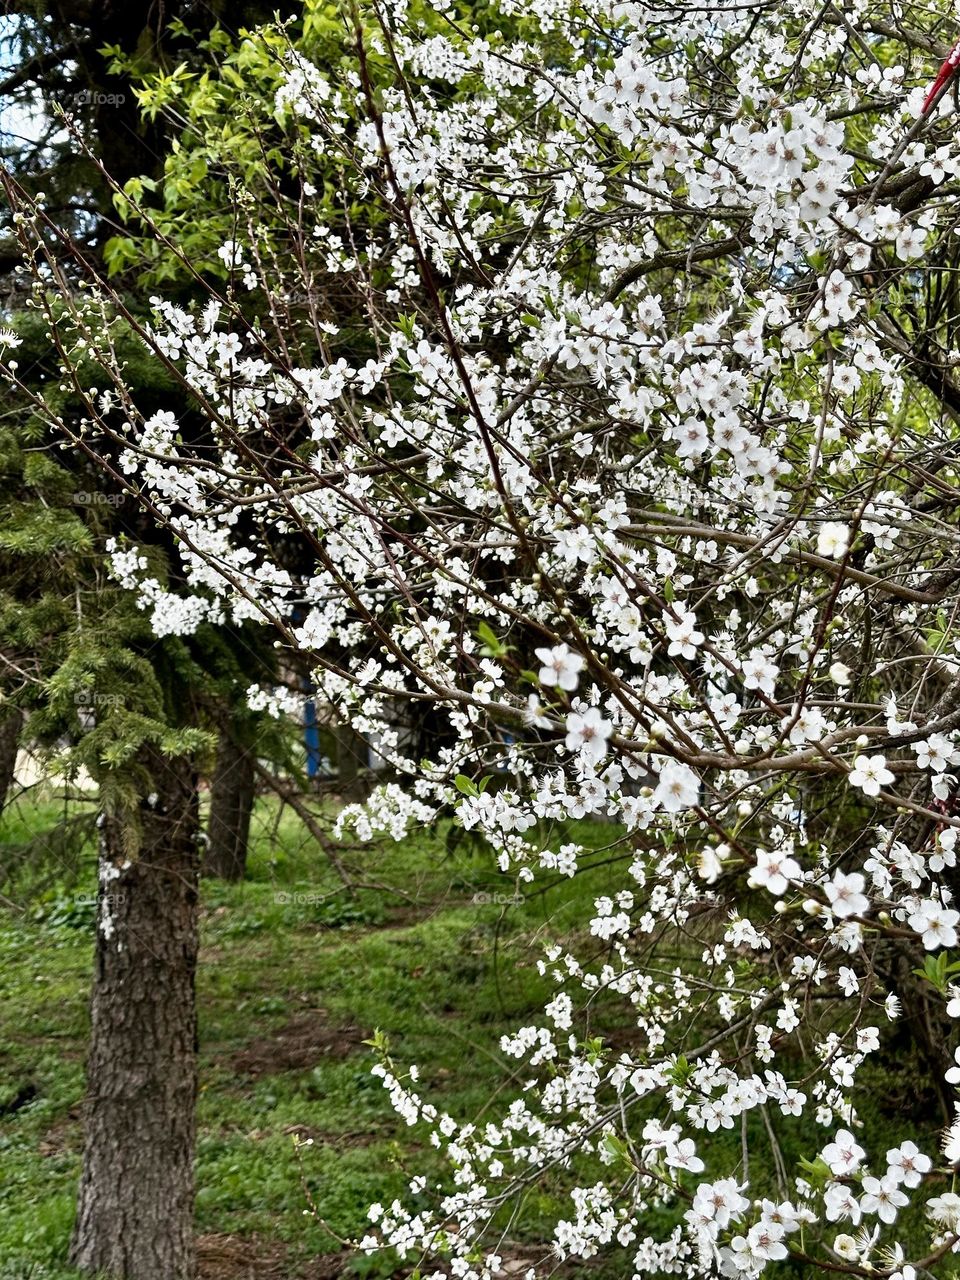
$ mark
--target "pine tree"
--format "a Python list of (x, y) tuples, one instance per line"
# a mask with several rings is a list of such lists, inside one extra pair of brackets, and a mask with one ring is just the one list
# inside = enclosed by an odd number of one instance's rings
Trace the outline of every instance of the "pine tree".
[[(183, 1277), (192, 1270), (192, 1181), (196, 1019), (194, 988), (197, 937), (198, 813), (195, 762), (211, 738), (199, 728), (190, 690), (203, 682), (185, 643), (172, 638), (157, 642), (147, 617), (105, 571), (105, 536), (139, 517), (101, 488), (88, 490), (77, 457), (63, 452), (35, 414), (9, 417), (0, 432), (0, 652), (4, 656), (0, 682), (8, 712), (25, 718), (24, 736), (48, 756), (57, 756), (68, 776), (84, 768), (97, 783), (100, 807), (99, 891), (83, 1173), (71, 1256), (79, 1266), (120, 1276)], [(20, 355), (40, 383), (48, 360), (39, 325), (28, 320), (20, 327), (25, 339)], [(48, 399), (62, 415), (71, 413), (70, 397), (51, 392)]]

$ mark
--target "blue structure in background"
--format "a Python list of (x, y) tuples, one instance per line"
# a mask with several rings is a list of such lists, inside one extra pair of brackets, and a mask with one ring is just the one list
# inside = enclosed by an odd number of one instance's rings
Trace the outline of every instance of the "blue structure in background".
[(317, 720), (315, 703), (313, 698), (309, 698), (305, 701), (304, 710), (304, 741), (306, 752), (306, 765), (308, 778), (313, 780), (320, 774), (321, 768), (320, 739), (319, 726)]
[[(513, 734), (503, 730), (499, 730), (498, 735), (502, 743), (508, 748), (516, 743), (517, 739)], [(505, 773), (510, 771), (509, 759), (505, 756), (500, 758), (493, 764), (496, 771)]]

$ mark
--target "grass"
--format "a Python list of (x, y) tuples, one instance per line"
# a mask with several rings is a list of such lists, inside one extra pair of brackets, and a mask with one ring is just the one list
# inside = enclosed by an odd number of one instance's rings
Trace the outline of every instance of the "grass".
[[(362, 1042), (378, 1028), (387, 1034), (396, 1062), (420, 1064), (424, 1091), (457, 1117), (477, 1114), (506, 1075), (497, 1045), (500, 1032), (538, 1014), (547, 989), (536, 971), (540, 930), (551, 917), (565, 918), (573, 907), (568, 883), (518, 909), (483, 900), (513, 893), (513, 884), (467, 842), (450, 849), (443, 830), (349, 855), (359, 888), (350, 894), (293, 816), (262, 799), (255, 817), (247, 880), (237, 886), (205, 880), (198, 989), (201, 1046), (196, 1224), (199, 1235), (253, 1238), (285, 1245), (292, 1277), (302, 1260), (341, 1251), (340, 1239), (364, 1234), (368, 1204), (400, 1194), (408, 1178), (434, 1157), (396, 1117), (372, 1068), (375, 1058)], [(0, 1278), (66, 1280), (75, 1274), (65, 1266), (80, 1160), (79, 1104), (83, 1095), (95, 882), (93, 842), (87, 840), (66, 862), (23, 869), (20, 910), (0, 915), (0, 999), (4, 1012), (0, 1054)], [(13, 808), (0, 825), (0, 849), (18, 849), (63, 819), (63, 803), (49, 800)], [(540, 1196), (525, 1226), (534, 1235), (553, 1201)], [(346, 1265), (366, 1275), (372, 1265), (357, 1258)]]
[[(411, 1174), (438, 1168), (422, 1133), (399, 1123), (371, 1069), (375, 1058), (363, 1043), (376, 1028), (388, 1035), (395, 1061), (420, 1065), (423, 1093), (458, 1118), (474, 1118), (504, 1085), (512, 1070), (497, 1050), (500, 1032), (539, 1019), (550, 989), (535, 969), (547, 934), (569, 932), (594, 896), (609, 890), (621, 873), (599, 852), (592, 872), (532, 893), (521, 906), (497, 905), (514, 887), (472, 843), (449, 841), (449, 830), (420, 831), (402, 843), (346, 852), (356, 889), (348, 893), (322, 852), (290, 813), (262, 799), (255, 816), (247, 880), (238, 885), (204, 881), (198, 993), (201, 1043), (196, 1228), (209, 1257), (203, 1276), (312, 1275), (307, 1261), (339, 1254), (335, 1272), (378, 1280), (393, 1273), (392, 1261), (343, 1255), (341, 1241), (364, 1234), (368, 1204), (400, 1195)], [(32, 867), (21, 862), (14, 893), (21, 905), (0, 915), (0, 1169), (0, 1280), (74, 1280), (65, 1263), (80, 1159), (80, 1120), (93, 928), (94, 852), (89, 827), (81, 823), (68, 858), (56, 843)], [(917, 1128), (901, 1111), (910, 1062), (876, 1077), (877, 1113), (865, 1116), (868, 1142), (881, 1150)], [(0, 821), (0, 849), (42, 848), (42, 834), (64, 818), (64, 803), (49, 799), (13, 809)], [(531, 1193), (510, 1237), (541, 1245), (566, 1191), (555, 1178)], [(781, 1126), (787, 1163), (814, 1155), (826, 1138), (806, 1120)], [(247, 1241), (254, 1255), (282, 1259), (282, 1270), (246, 1270), (241, 1263), (215, 1263), (224, 1241)], [(752, 1114), (746, 1136), (753, 1172), (769, 1155), (761, 1118)], [(597, 824), (552, 834), (599, 849), (616, 834)], [(734, 1166), (744, 1137), (739, 1128), (703, 1138)], [(670, 1231), (671, 1211), (658, 1210), (650, 1229)], [(90, 802), (74, 801), (67, 811), (80, 817)], [(623, 1266), (591, 1273), (620, 1277)]]

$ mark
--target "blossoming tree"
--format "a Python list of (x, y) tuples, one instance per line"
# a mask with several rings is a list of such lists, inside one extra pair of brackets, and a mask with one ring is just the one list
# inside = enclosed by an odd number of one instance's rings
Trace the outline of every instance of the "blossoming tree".
[[(337, 75), (310, 61), (310, 23), (295, 44), (252, 34), (275, 54), (278, 84), (267, 115), (286, 141), (246, 183), (221, 258), (231, 277), (198, 312), (159, 298), (142, 338), (195, 395), (195, 418), (139, 411), (110, 352), (115, 305), (102, 285), (73, 301), (73, 337), (115, 374), (115, 393), (95, 398), (75, 445), (114, 459), (132, 491), (176, 532), (192, 596), (167, 594), (133, 544), (114, 547), (114, 574), (141, 598), (159, 634), (188, 633), (203, 620), (262, 618), (314, 666), (316, 687), (391, 762), (397, 780), (341, 814), (343, 829), (399, 834), (446, 811), (484, 836), (521, 886), (546, 873), (576, 876), (583, 849), (545, 840), (549, 821), (592, 814), (619, 825), (621, 861), (577, 939), (550, 946), (541, 964), (557, 988), (541, 1019), (502, 1040), (524, 1083), (520, 1095), (482, 1125), (442, 1113), (386, 1055), (378, 1069), (400, 1116), (428, 1127), (451, 1172), (437, 1184), (416, 1178), (408, 1202), (374, 1207), (368, 1249), (387, 1242), (435, 1276), (442, 1256), (465, 1278), (494, 1275), (516, 1206), (542, 1177), (563, 1176), (571, 1195), (542, 1264), (614, 1252), (627, 1275), (756, 1276), (791, 1260), (811, 1273), (921, 1277), (947, 1266), (960, 1241), (960, 1201), (949, 1180), (960, 1154), (949, 1021), (960, 1016), (956, 851), (960, 707), (958, 644), (956, 195), (960, 156), (948, 82), (924, 116), (926, 88), (954, 36), (945, 6), (637, 3), (502, 0), (483, 12), (394, 1), (347, 14)], [(874, 1063), (908, 1051), (939, 1117), (891, 1145), (862, 1121)], [(407, 756), (397, 708), (430, 704), (444, 719), (427, 759)], [(20, 224), (45, 308), (44, 245), (57, 232), (41, 209), (23, 209)], [(618, 1005), (632, 1026), (626, 1046), (601, 1034)]]

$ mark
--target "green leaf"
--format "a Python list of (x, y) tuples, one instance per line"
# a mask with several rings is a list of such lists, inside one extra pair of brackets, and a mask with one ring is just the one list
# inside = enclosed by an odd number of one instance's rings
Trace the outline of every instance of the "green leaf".
[(498, 658), (504, 656), (509, 650), (508, 646), (504, 645), (486, 621), (481, 620), (477, 627), (477, 637), (482, 643), (481, 653), (485, 656)]
[(811, 1161), (804, 1158), (799, 1158), (798, 1165), (808, 1181), (816, 1187), (822, 1187), (833, 1178), (832, 1172), (822, 1157), (818, 1156), (815, 1160)]
[(593, 1037), (586, 1040), (584, 1048), (588, 1059), (591, 1063), (596, 1063), (602, 1053), (603, 1047), (603, 1041), (602, 1037)]
[(627, 1147), (623, 1140), (613, 1134), (603, 1134), (600, 1145), (601, 1151), (614, 1163), (626, 1164), (633, 1169), (633, 1164)]
[(925, 957), (923, 968), (913, 970), (914, 975), (927, 980), (941, 993), (945, 991), (948, 980), (948, 973), (951, 971), (947, 952), (943, 951), (935, 955), (929, 955)]
[(667, 1073), (671, 1081), (679, 1086), (683, 1086), (692, 1074), (693, 1068), (687, 1059), (683, 1055), (679, 1055)]
[(403, 314), (398, 317), (397, 325), (400, 332), (409, 342), (413, 342), (415, 338), (416, 317), (412, 314)]

